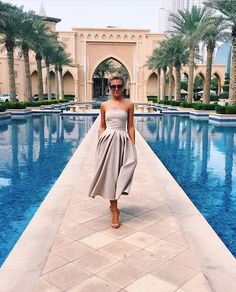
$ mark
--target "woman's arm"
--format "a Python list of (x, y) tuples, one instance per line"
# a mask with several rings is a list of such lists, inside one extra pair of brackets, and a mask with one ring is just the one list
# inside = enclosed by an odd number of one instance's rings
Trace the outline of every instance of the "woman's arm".
[(128, 126), (127, 124), (128, 130), (127, 128), (128, 132), (130, 138), (134, 145), (135, 143), (135, 130), (133, 117), (134, 115), (134, 105), (132, 102), (130, 108), (129, 106), (128, 115)]
[(105, 117), (105, 112), (104, 105), (102, 102), (100, 109), (100, 116), (101, 114), (100, 121), (100, 125), (98, 133), (98, 139), (101, 135), (103, 131), (104, 132), (106, 128)]

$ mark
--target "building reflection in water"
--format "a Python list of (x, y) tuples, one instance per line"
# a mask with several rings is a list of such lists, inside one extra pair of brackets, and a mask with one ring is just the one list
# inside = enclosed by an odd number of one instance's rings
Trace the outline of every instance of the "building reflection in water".
[(45, 115), (31, 115), (23, 118), (19, 118), (0, 125), (0, 225), (0, 265), (10, 251), (50, 189), (93, 123), (96, 118), (89, 116), (71, 117), (65, 117), (55, 114), (47, 114)]
[(185, 191), (189, 197), (222, 239), (234, 255), (236, 255), (236, 248), (235, 244), (236, 240), (236, 149), (235, 145), (236, 139), (236, 128), (216, 127), (205, 121), (198, 121), (192, 120), (187, 117), (168, 115), (161, 117), (135, 117), (136, 127), (140, 133), (177, 181)]

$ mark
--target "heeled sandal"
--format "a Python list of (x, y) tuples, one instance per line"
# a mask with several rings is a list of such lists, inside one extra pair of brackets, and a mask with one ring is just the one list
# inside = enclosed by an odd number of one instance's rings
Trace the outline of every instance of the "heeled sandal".
[(110, 208), (113, 217), (112, 218), (112, 222), (111, 227), (116, 229), (120, 227), (119, 216), (120, 212), (118, 208), (116, 207), (118, 206), (112, 206), (111, 204)]

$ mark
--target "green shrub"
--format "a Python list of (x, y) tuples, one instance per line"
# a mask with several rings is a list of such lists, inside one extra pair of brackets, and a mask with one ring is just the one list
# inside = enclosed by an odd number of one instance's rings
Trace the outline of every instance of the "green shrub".
[(218, 104), (206, 104), (198, 103), (194, 103), (193, 106), (194, 109), (197, 110), (215, 110), (215, 109), (217, 105)]
[(216, 113), (221, 114), (236, 114), (236, 108), (235, 104), (234, 106), (229, 106), (225, 105), (227, 106), (222, 106), (218, 105), (216, 108)]
[(153, 101), (151, 102), (157, 103), (157, 96), (147, 96), (148, 101)]
[(217, 95), (210, 95), (210, 101), (218, 101), (220, 97)]
[(180, 106), (186, 108), (193, 108), (194, 103), (182, 102), (180, 102)]
[(174, 100), (170, 102), (170, 105), (175, 106), (180, 106), (180, 101), (176, 101)]
[(7, 108), (7, 106), (5, 102), (0, 102), (0, 112), (4, 112)]

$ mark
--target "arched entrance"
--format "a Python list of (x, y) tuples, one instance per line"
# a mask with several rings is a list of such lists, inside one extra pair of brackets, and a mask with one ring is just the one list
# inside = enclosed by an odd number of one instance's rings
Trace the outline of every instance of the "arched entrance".
[(221, 82), (222, 84), (219, 74), (215, 73), (214, 74), (211, 80), (211, 90), (215, 91), (218, 96), (221, 92)]
[(147, 97), (152, 96), (158, 96), (158, 77), (156, 73), (154, 71), (149, 77), (147, 83)]
[(100, 63), (96, 68), (93, 75), (93, 96), (92, 94), (93, 99), (104, 99), (109, 98), (110, 94), (110, 90), (109, 88), (108, 81), (109, 75), (113, 73), (113, 72), (117, 72), (121, 74), (124, 77), (125, 81), (124, 92), (124, 96), (129, 99), (129, 86), (130, 76), (126, 68), (122, 63), (117, 60), (113, 58), (108, 58)]
[(34, 71), (31, 75), (32, 91), (33, 96), (38, 94), (38, 80), (37, 71)]
[(50, 71), (50, 75), (51, 87), (51, 92), (55, 94), (56, 92), (56, 88), (55, 73), (52, 71)]
[(64, 93), (66, 95), (75, 96), (75, 88), (74, 79), (72, 75), (69, 71), (66, 71), (64, 75), (63, 76)]

